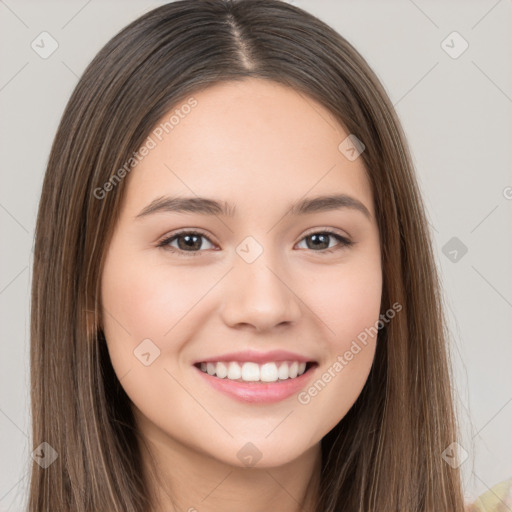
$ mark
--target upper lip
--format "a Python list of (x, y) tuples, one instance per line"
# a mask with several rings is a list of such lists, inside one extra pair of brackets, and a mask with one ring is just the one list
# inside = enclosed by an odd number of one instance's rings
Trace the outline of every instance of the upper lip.
[(291, 352), (282, 350), (275, 350), (267, 352), (260, 352), (252, 350), (246, 350), (248, 351), (243, 351), (228, 353), (202, 359), (195, 362), (194, 365), (203, 362), (215, 362), (224, 361), (229, 362), (233, 361), (240, 362), (254, 362), (259, 364), (282, 361), (315, 362), (312, 358)]

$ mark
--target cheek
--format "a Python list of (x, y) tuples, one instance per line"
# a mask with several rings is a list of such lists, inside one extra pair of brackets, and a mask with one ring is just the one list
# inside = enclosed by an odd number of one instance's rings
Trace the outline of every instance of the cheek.
[(152, 265), (147, 262), (127, 261), (112, 254), (112, 263), (106, 262), (102, 285), (102, 303), (106, 311), (105, 323), (118, 333), (121, 324), (130, 335), (131, 342), (136, 343), (146, 338), (162, 339), (187, 313), (205, 292), (205, 284), (197, 286), (202, 280), (191, 280), (189, 274), (178, 267), (172, 270), (156, 265)]
[[(163, 397), (173, 396), (174, 412), (179, 408), (183, 419), (190, 413), (186, 407), (182, 408), (181, 404), (190, 404), (190, 398), (170, 376), (177, 370), (178, 356), (190, 333), (189, 319), (193, 321), (193, 315), (187, 315), (208, 289), (203, 279), (191, 280), (189, 274), (178, 267), (173, 269), (165, 268), (161, 265), (135, 258), (128, 258), (122, 255), (123, 251), (114, 249), (109, 255), (105, 264), (102, 281), (103, 326), (112, 365), (125, 391), (135, 405), (149, 415), (162, 411), (154, 418), (164, 425), (173, 423), (172, 417), (167, 417), (162, 408), (166, 403)], [(144, 356), (147, 352), (149, 360), (145, 366)]]
[[(163, 371), (162, 364), (166, 352), (172, 351), (172, 335), (165, 336), (185, 313), (186, 305), (190, 302), (186, 295), (188, 289), (183, 282), (183, 275), (176, 272), (171, 281), (164, 278), (155, 266), (142, 262), (138, 259), (125, 257), (128, 252), (113, 247), (106, 260), (102, 278), (102, 309), (103, 326), (112, 365), (125, 390), (134, 401), (139, 397), (150, 402), (153, 395), (148, 387), (152, 382), (154, 387), (168, 385), (169, 376)], [(145, 366), (149, 359), (150, 364)]]
[(378, 323), (381, 303), (382, 279), (380, 261), (376, 257), (357, 264), (340, 265), (335, 272), (332, 268), (316, 274), (315, 286), (309, 289), (308, 296), (311, 307), (321, 320), (324, 336), (319, 337), (326, 357), (321, 363), (321, 368), (311, 386), (299, 396), (299, 402), (307, 408), (316, 408), (315, 414), (325, 419), (316, 432), (320, 436), (331, 429), (343, 418), (357, 399), (365, 384), (372, 365), (376, 347)]
[(329, 346), (328, 353), (344, 352), (359, 335), (363, 339), (365, 333), (378, 322), (381, 304), (382, 280), (380, 261), (375, 257), (371, 259), (322, 270), (316, 273), (314, 286), (309, 289), (308, 295), (311, 307), (324, 323), (325, 331)]

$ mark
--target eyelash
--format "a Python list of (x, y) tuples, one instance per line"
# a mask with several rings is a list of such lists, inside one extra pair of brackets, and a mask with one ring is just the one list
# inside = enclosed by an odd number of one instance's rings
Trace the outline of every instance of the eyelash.
[[(181, 236), (186, 235), (198, 235), (206, 239), (213, 244), (213, 243), (207, 236), (200, 232), (189, 230), (184, 230), (173, 234), (171, 236), (167, 237), (157, 244), (157, 247), (170, 251), (182, 257), (195, 256), (203, 252), (202, 250), (194, 251), (185, 251), (169, 246), (170, 243)], [(354, 242), (329, 229), (325, 229), (317, 231), (311, 232), (305, 235), (300, 241), (304, 240), (304, 239), (316, 234), (327, 234), (337, 239), (340, 243), (332, 248), (316, 251), (312, 251), (322, 254), (329, 254), (354, 245)]]

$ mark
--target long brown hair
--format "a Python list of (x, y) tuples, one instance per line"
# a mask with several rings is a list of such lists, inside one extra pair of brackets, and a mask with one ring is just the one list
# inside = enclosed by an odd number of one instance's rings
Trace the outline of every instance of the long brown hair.
[(405, 137), (390, 100), (375, 74), (354, 47), (325, 23), (298, 8), (278, 0), (181, 0), (158, 7), (131, 23), (108, 42), (83, 73), (65, 109), (50, 154), (40, 201), (36, 230), (31, 319), (31, 399), (34, 448), (47, 441), (59, 457), (46, 469), (33, 462), (28, 511), (141, 512), (150, 509), (150, 498), (141, 472), (142, 460), (130, 402), (112, 368), (101, 330), (100, 280), (104, 258), (115, 225), (126, 183), (119, 172), (144, 142), (151, 130), (168, 110), (201, 89), (218, 82), (256, 77), (282, 83), (326, 106), (349, 134), (354, 134), (366, 145), (362, 157), (372, 187), (381, 242), (383, 278), (382, 313), (398, 302), (404, 309), (380, 331), (373, 366), (360, 396), (345, 417), (321, 440), (322, 464), (319, 512), (350, 511), (462, 512), (464, 507), (459, 472), (444, 461), (441, 454), (458, 436), (440, 288), (424, 210)]

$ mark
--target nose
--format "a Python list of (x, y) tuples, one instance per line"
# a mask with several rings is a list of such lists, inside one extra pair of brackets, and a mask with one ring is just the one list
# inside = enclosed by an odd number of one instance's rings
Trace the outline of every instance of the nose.
[(234, 267), (227, 277), (226, 286), (221, 314), (226, 325), (235, 328), (248, 328), (258, 331), (265, 331), (286, 324), (293, 324), (300, 318), (301, 310), (301, 300), (294, 290), (294, 284), (289, 272), (285, 271), (265, 256), (265, 252), (255, 261), (248, 263), (240, 258), (235, 259)]

